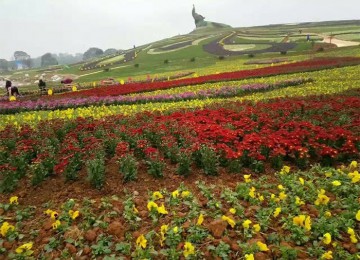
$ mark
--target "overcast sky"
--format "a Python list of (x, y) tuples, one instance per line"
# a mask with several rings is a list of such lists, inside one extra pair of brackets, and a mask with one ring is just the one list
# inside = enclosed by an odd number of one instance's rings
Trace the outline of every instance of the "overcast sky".
[(200, 0), (60, 0), (0, 0), (0, 58), (10, 59), (15, 50), (22, 50), (34, 57), (40, 56), (47, 52), (57, 53), (62, 52), (72, 53), (84, 52), (90, 47), (126, 49), (130, 48), (134, 45), (140, 45), (181, 34), (186, 34), (193, 30), (195, 26), (191, 14), (192, 4), (195, 4), (197, 13), (202, 14), (208, 20), (228, 24), (234, 27), (239, 27), (280, 23), (290, 23), (314, 21), (360, 19), (360, 0)]

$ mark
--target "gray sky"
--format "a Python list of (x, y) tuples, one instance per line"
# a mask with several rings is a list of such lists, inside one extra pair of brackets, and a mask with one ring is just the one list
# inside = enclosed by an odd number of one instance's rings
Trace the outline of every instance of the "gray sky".
[(360, 19), (360, 0), (216, 0), (76, 0), (0, 0), (0, 58), (10, 59), (15, 50), (24, 50), (34, 58), (48, 52), (56, 53), (63, 52), (73, 53), (84, 52), (90, 47), (126, 49), (131, 48), (134, 44), (139, 45), (181, 34), (186, 34), (194, 29), (194, 24), (191, 12), (193, 3), (196, 7), (196, 11), (206, 17), (206, 20), (228, 24), (234, 27), (238, 27), (279, 23), (290, 23), (314, 21)]

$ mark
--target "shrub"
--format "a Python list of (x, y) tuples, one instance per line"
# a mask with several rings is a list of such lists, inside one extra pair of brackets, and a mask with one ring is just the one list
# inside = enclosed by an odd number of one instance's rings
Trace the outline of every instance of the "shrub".
[(0, 192), (2, 193), (6, 192), (7, 193), (14, 191), (17, 186), (18, 182), (18, 180), (14, 171), (10, 170), (6, 170), (1, 172), (0, 173), (2, 177), (2, 178), (0, 182)]
[(218, 59), (220, 60), (224, 60), (226, 58), (223, 56), (219, 56)]
[(31, 182), (33, 186), (40, 184), (47, 176), (48, 175), (46, 170), (42, 163), (37, 163), (32, 165), (31, 166), (33, 175), (32, 178)]
[(190, 62), (195, 62), (196, 58), (194, 57), (193, 56), (190, 60)]
[(81, 168), (81, 156), (79, 152), (77, 152), (73, 154), (73, 155), (69, 160), (69, 162), (66, 167), (63, 173), (65, 173), (64, 174), (66, 181), (70, 181), (77, 180), (78, 178), (78, 172)]
[(180, 175), (188, 176), (190, 173), (191, 160), (191, 156), (188, 154), (184, 152), (181, 152), (179, 155), (178, 160), (179, 162), (177, 170), (177, 173)]
[(167, 60), (166, 58), (164, 61), (164, 64), (168, 64), (169, 62), (168, 58)]
[(89, 160), (86, 164), (87, 167), (88, 179), (93, 187), (100, 189), (102, 188), (105, 182), (105, 162), (104, 157), (100, 156), (97, 157), (97, 158)]
[(255, 56), (255, 54), (248, 54), (248, 58), (254, 58)]
[(123, 178), (124, 182), (126, 182), (136, 180), (137, 176), (137, 162), (133, 155), (125, 155), (118, 160), (119, 166), (119, 171), (123, 174)]
[(287, 51), (281, 51), (280, 54), (282, 55), (286, 55), (287, 53)]
[(133, 67), (138, 68), (139, 66), (139, 64), (137, 63), (133, 65), (135, 66)]
[(102, 71), (107, 72), (111, 71), (110, 70), (110, 68), (106, 68)]
[(165, 164), (163, 160), (160, 158), (156, 159), (154, 158), (146, 161), (146, 162), (148, 166), (148, 173), (154, 177), (157, 178), (163, 177), (163, 169), (165, 168)]
[(206, 175), (217, 175), (218, 171), (218, 159), (215, 150), (211, 148), (204, 145), (199, 150), (201, 157), (201, 164), (204, 171)]

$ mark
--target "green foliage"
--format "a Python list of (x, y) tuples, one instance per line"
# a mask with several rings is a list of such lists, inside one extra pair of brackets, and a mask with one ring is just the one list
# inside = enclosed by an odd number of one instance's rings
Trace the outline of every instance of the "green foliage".
[(148, 159), (146, 162), (146, 163), (148, 166), (148, 173), (154, 177), (156, 178), (160, 178), (164, 176), (163, 173), (163, 171), (166, 165), (162, 159), (160, 159), (154, 158), (156, 159)]
[(92, 253), (95, 257), (98, 256), (109, 254), (111, 253), (112, 239), (110, 235), (109, 237), (102, 235), (100, 235), (98, 239), (96, 244), (91, 246), (92, 252)]
[(124, 182), (126, 182), (136, 180), (137, 176), (137, 168), (138, 164), (136, 158), (133, 156), (129, 154), (128, 155), (122, 156), (122, 157), (118, 159), (119, 167), (119, 171), (123, 174), (123, 178)]
[(182, 152), (181, 151), (178, 157), (178, 164), (177, 173), (180, 175), (188, 176), (190, 173), (191, 160), (191, 156), (188, 153)]
[(206, 175), (217, 175), (218, 173), (218, 157), (214, 149), (206, 146), (204, 145), (202, 145), (199, 151), (201, 156), (201, 165)]
[(18, 183), (18, 179), (14, 171), (9, 170), (5, 170), (0, 172), (1, 175), (0, 190), (1, 193), (9, 193), (16, 189)]
[(105, 182), (105, 162), (104, 157), (100, 156), (97, 157), (97, 158), (90, 160), (86, 163), (87, 167), (88, 179), (93, 187), (100, 189), (102, 188)]

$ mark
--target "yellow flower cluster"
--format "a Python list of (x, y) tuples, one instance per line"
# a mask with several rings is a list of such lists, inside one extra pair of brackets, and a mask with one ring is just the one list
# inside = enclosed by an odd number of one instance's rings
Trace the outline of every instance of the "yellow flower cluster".
[(302, 215), (300, 215), (293, 218), (293, 223), (298, 226), (303, 227), (304, 227), (306, 231), (310, 231), (311, 229), (311, 220), (310, 216)]
[(15, 230), (15, 227), (7, 222), (3, 222), (0, 228), (0, 232), (3, 237), (6, 237), (9, 231), (10, 232)]
[(328, 203), (330, 200), (330, 198), (324, 194), (327, 192), (323, 189), (321, 189), (318, 193), (318, 197), (316, 201), (315, 200), (315, 205), (324, 205), (328, 204)]

